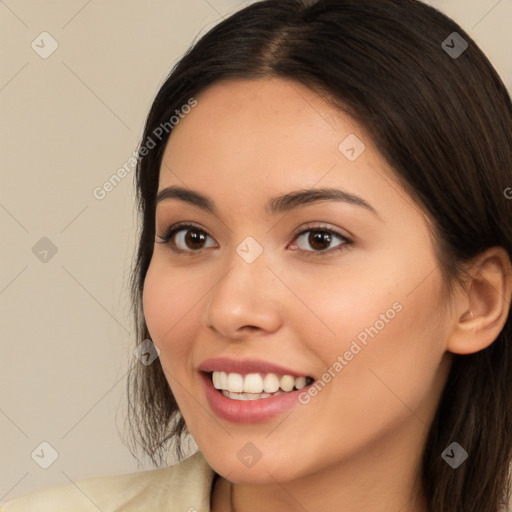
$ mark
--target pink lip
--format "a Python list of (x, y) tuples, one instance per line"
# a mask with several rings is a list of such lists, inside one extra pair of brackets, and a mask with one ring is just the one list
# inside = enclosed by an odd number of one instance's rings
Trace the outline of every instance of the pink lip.
[(301, 389), (276, 396), (247, 401), (236, 400), (226, 397), (218, 390), (214, 386), (210, 378), (210, 374), (200, 370), (199, 374), (203, 383), (207, 399), (210, 407), (215, 414), (221, 418), (231, 422), (245, 424), (263, 422), (275, 417), (297, 404), (300, 393), (307, 391), (312, 384)]
[(266, 361), (255, 359), (250, 359), (238, 360), (225, 357), (219, 357), (206, 360), (201, 363), (198, 368), (201, 372), (224, 371), (227, 373), (237, 373), (244, 375), (251, 373), (263, 373), (261, 374), (274, 373), (280, 375), (290, 375), (294, 377), (309, 376), (308, 374), (300, 372)]

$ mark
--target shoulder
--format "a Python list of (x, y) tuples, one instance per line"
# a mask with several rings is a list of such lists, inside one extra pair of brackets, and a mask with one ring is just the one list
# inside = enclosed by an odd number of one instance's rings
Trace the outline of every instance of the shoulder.
[(209, 512), (211, 487), (215, 473), (199, 451), (176, 464), (169, 467), (118, 475), (96, 477), (80, 480), (74, 483), (51, 487), (28, 494), (0, 505), (0, 512), (62, 512), (72, 510), (76, 512), (118, 512), (141, 512), (150, 510), (164, 512)]

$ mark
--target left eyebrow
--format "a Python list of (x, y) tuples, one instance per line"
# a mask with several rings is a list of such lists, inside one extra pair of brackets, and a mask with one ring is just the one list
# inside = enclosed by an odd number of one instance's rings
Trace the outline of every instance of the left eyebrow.
[(366, 209), (381, 219), (376, 210), (365, 200), (358, 196), (339, 189), (331, 188), (318, 188), (316, 189), (307, 189), (295, 191), (270, 199), (265, 208), (266, 213), (270, 215), (274, 215), (278, 213), (283, 213), (299, 207), (303, 207), (309, 204), (322, 201), (333, 201), (346, 203)]
[[(376, 210), (365, 200), (358, 196), (339, 189), (331, 188), (318, 188), (316, 189), (306, 189), (294, 191), (270, 199), (265, 206), (265, 212), (269, 215), (273, 215), (290, 211), (297, 208), (306, 206), (313, 203), (324, 201), (331, 201), (342, 202), (363, 208), (372, 213), (382, 220)], [(169, 186), (159, 191), (156, 200), (157, 204), (164, 200), (177, 199), (210, 212), (218, 216), (218, 212), (212, 199), (196, 191), (178, 186)]]

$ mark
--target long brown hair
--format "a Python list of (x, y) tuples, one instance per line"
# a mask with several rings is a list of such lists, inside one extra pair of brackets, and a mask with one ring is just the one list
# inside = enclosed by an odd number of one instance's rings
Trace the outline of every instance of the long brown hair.
[[(512, 106), (510, 96), (495, 69), (470, 36), (450, 18), (418, 0), (269, 0), (256, 2), (220, 22), (192, 46), (172, 70), (159, 91), (150, 110), (139, 149), (139, 160), (135, 176), (138, 206), (142, 221), (131, 284), (137, 343), (150, 337), (142, 312), (142, 293), (145, 276), (152, 256), (155, 232), (155, 204), (162, 154), (171, 131), (168, 119), (208, 86), (222, 79), (279, 77), (299, 82), (324, 96), (333, 106), (342, 109), (368, 130), (378, 150), (394, 170), (398, 180), (431, 220), (432, 236), (440, 267), (449, 289), (461, 279), (463, 264), (491, 246), (501, 246), (512, 255), (512, 201), (505, 192), (512, 184)], [(421, 478), (429, 512), (497, 512), (510, 498), (509, 481), (512, 456), (512, 329), (510, 313), (502, 332), (489, 347), (474, 354), (456, 355), (425, 445), (421, 468)], [(158, 360), (147, 366), (134, 359), (128, 383), (129, 417), (133, 448), (150, 457), (155, 465), (162, 465), (172, 443), (179, 459), (183, 457), (182, 440), (188, 430)], [(455, 471), (441, 459), (441, 453), (455, 440), (470, 454), (466, 462)]]

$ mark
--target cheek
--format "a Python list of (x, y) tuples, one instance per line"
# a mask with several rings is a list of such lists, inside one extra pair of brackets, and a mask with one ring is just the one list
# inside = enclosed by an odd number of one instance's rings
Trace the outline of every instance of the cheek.
[(143, 306), (146, 323), (152, 340), (161, 351), (160, 358), (164, 367), (170, 367), (172, 362), (183, 361), (191, 338), (199, 325), (200, 300), (203, 295), (200, 289), (192, 284), (199, 281), (184, 277), (186, 273), (163, 268), (161, 263), (152, 261), (149, 267), (144, 284), (143, 295)]
[(339, 355), (350, 349), (353, 340), (358, 340), (363, 348), (378, 333), (376, 338), (381, 338), (391, 324), (396, 323), (403, 312), (400, 299), (401, 295), (397, 281), (390, 278), (389, 282), (377, 283), (378, 273), (371, 268), (363, 272), (353, 268), (345, 268), (328, 272), (321, 268), (317, 271), (284, 274), (284, 281), (292, 284), (294, 296), (288, 303), (288, 312), (293, 320), (290, 325), (298, 326), (297, 331), (302, 333), (300, 338), (315, 356), (328, 366), (333, 363)]
[[(435, 298), (436, 277), (432, 277), (412, 293), (405, 282), (389, 294), (386, 287), (369, 302), (365, 298), (365, 292), (354, 289), (349, 300), (342, 303), (334, 329), (338, 336), (331, 345), (328, 367), (333, 368), (335, 375), (332, 391), (339, 401), (340, 409), (330, 408), (331, 421), (335, 424), (341, 421), (363, 426), (359, 434), (364, 436), (381, 429), (385, 430), (405, 420), (410, 419), (428, 424), (437, 402), (445, 376), (445, 366), (441, 364), (445, 350), (439, 327), (433, 319), (440, 305)], [(372, 422), (365, 427), (360, 418), (368, 418), (370, 413)], [(339, 356), (343, 356), (343, 362), (333, 367)]]
[(417, 413), (427, 421), (433, 399), (437, 394), (440, 374), (446, 369), (440, 367), (445, 351), (443, 334), (436, 316), (442, 305), (436, 297), (441, 281), (437, 271), (425, 278), (426, 270), (412, 264), (410, 271), (405, 272), (406, 264), (405, 260), (402, 265), (388, 266), (385, 272), (378, 266), (379, 272), (371, 270), (358, 275), (346, 273), (343, 279), (310, 279), (295, 288), (296, 293), (307, 298), (304, 302), (309, 306), (309, 310), (297, 306), (294, 322), (303, 334), (302, 338), (315, 358), (326, 365), (322, 378), (327, 384), (320, 394), (334, 396), (341, 407), (330, 409), (333, 423), (340, 422), (339, 411), (343, 410), (344, 421), (350, 416), (354, 424), (360, 424), (360, 419), (367, 416), (370, 409), (377, 421), (384, 423), (392, 418), (411, 413), (408, 407), (422, 409)]

